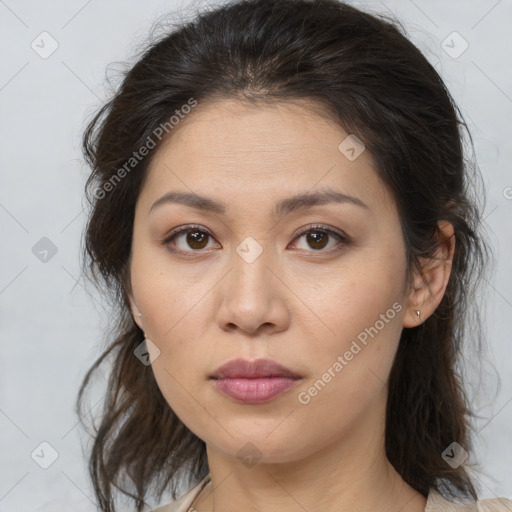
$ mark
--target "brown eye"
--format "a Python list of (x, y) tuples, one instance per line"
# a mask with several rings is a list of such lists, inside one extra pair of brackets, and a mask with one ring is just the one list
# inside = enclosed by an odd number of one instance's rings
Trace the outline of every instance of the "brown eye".
[[(199, 226), (188, 226), (175, 230), (161, 243), (168, 247), (169, 251), (176, 253), (188, 253), (201, 252), (208, 247), (208, 243), (213, 237), (209, 232)], [(305, 239), (307, 246), (305, 250), (314, 252), (329, 253), (349, 244), (350, 238), (324, 226), (310, 226), (301, 230), (294, 240)], [(324, 250), (329, 244), (332, 239), (338, 243)]]
[[(296, 240), (305, 239), (307, 246), (304, 250), (308, 250), (312, 249), (313, 251), (329, 253), (331, 250), (336, 250), (344, 246), (349, 244), (350, 241), (348, 237), (343, 235), (324, 226), (309, 226), (299, 232), (295, 239)], [(331, 239), (337, 240), (338, 244), (325, 250), (326, 247)]]
[(186, 242), (191, 248), (196, 249), (202, 249), (206, 246), (205, 241), (207, 242), (209, 236), (207, 233), (199, 231), (189, 231), (186, 235)]
[(308, 244), (314, 249), (323, 249), (328, 242), (329, 236), (327, 233), (320, 231), (312, 231), (306, 234), (306, 239)]
[[(195, 226), (188, 226), (174, 232), (163, 241), (163, 245), (168, 246), (170, 251), (175, 252), (197, 252), (206, 248), (208, 244), (209, 240), (212, 236), (205, 230)], [(169, 246), (177, 246), (177, 248), (171, 247)]]

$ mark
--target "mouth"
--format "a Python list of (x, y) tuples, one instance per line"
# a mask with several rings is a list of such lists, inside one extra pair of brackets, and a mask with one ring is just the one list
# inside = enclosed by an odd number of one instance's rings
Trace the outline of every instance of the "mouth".
[(225, 395), (239, 402), (250, 404), (256, 404), (268, 402), (287, 391), (296, 385), (301, 379), (294, 379), (286, 377), (264, 377), (262, 378), (254, 378), (250, 379), (242, 378), (231, 378), (213, 379), (216, 388)]
[(259, 359), (250, 361), (242, 359), (236, 359), (228, 362), (217, 369), (214, 373), (209, 376), (212, 379), (237, 378), (247, 379), (270, 378), (282, 378), (299, 379), (303, 376), (274, 361), (267, 359)]
[(261, 359), (252, 361), (237, 359), (229, 362), (221, 367), (208, 378), (213, 381), (217, 390), (238, 402), (249, 404), (256, 404), (268, 402), (296, 385), (303, 378), (299, 374), (273, 361), (266, 359)]

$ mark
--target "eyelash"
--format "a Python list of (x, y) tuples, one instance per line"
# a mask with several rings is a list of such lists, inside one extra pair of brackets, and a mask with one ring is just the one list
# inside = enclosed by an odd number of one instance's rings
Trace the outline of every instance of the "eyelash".
[[(336, 247), (326, 250), (321, 249), (317, 250), (312, 249), (311, 252), (324, 253), (330, 254), (339, 250), (345, 246), (350, 244), (351, 241), (349, 237), (343, 234), (337, 232), (324, 225), (312, 225), (301, 229), (296, 235), (293, 241), (300, 239), (305, 234), (312, 232), (321, 232), (333, 237), (338, 240), (339, 243)], [(190, 232), (199, 232), (207, 235), (212, 238), (214, 238), (212, 234), (199, 225), (191, 225), (180, 228), (171, 233), (162, 241), (162, 245), (167, 246), (173, 241), (181, 235)], [(174, 253), (196, 253), (203, 252), (203, 250), (195, 250), (185, 251), (172, 249), (168, 249)]]

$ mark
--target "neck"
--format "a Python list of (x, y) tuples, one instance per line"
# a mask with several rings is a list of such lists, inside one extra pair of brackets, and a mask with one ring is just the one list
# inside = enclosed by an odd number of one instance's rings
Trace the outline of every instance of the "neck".
[(325, 512), (375, 512), (423, 512), (427, 500), (404, 481), (385, 457), (384, 436), (368, 438), (365, 432), (358, 432), (356, 436), (366, 440), (366, 445), (356, 441), (325, 445), (323, 450), (303, 459), (286, 463), (260, 463), (248, 468), (235, 457), (229, 456), (207, 445), (207, 452), (210, 470), (211, 482), (196, 499), (192, 509), (198, 512), (233, 512), (241, 510), (249, 512), (302, 512), (306, 510), (321, 510)]

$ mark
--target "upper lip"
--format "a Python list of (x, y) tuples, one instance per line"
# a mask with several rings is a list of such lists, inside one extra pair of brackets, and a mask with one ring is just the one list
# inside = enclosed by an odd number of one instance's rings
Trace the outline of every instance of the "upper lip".
[(297, 379), (301, 378), (301, 376), (282, 365), (274, 361), (267, 359), (248, 360), (242, 359), (234, 359), (220, 366), (210, 377), (215, 379), (230, 378), (252, 378), (275, 377), (285, 377)]

